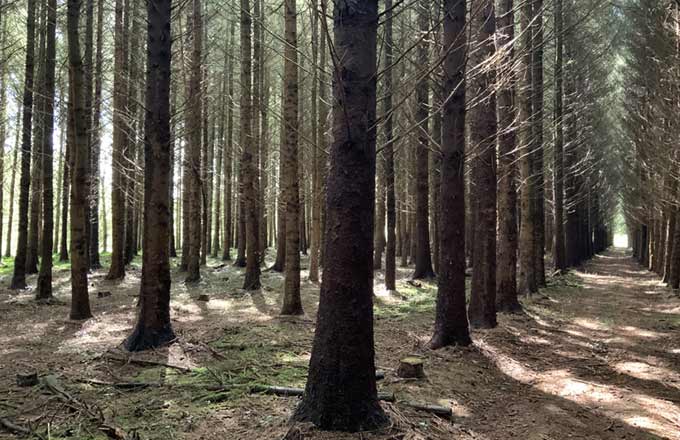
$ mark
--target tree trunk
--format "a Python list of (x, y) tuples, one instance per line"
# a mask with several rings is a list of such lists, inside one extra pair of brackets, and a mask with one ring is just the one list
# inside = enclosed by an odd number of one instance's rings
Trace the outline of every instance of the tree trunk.
[(466, 49), (465, 39), (466, 11), (466, 2), (461, 0), (445, 0), (444, 7), (443, 33), (445, 58), (443, 64), (444, 75), (443, 96), (449, 97), (443, 104), (441, 183), (440, 224), (440, 272), (438, 278), (438, 292), (434, 333), (430, 343), (432, 350), (451, 345), (471, 345), (466, 307), (465, 278), (465, 249), (464, 245), (465, 223), (465, 193), (464, 170), (465, 144), (465, 73)]
[(533, 58), (532, 67), (532, 88), (533, 112), (532, 125), (534, 153), (533, 161), (534, 165), (535, 191), (536, 197), (534, 201), (535, 205), (535, 223), (534, 228), (535, 240), (534, 244), (536, 248), (534, 253), (535, 263), (535, 280), (538, 287), (546, 287), (544, 256), (545, 250), (545, 209), (544, 205), (545, 197), (544, 173), (543, 132), (544, 99), (543, 94), (543, 0), (534, 0), (533, 10), (532, 51)]
[(114, 71), (113, 88), (113, 121), (112, 160), (111, 219), (112, 241), (111, 264), (106, 279), (113, 280), (120, 279), (125, 276), (125, 188), (124, 153), (127, 148), (128, 136), (124, 118), (127, 106), (126, 63), (127, 40), (124, 22), (124, 2), (129, 0), (116, 0), (115, 5)]
[(373, 325), (372, 280), (375, 170), (376, 48), (378, 17), (378, 4), (377, 0), (359, 2), (343, 1), (335, 2), (334, 19), (335, 49), (334, 112), (334, 137), (331, 149), (331, 166), (328, 178), (327, 215), (326, 233), (335, 236), (326, 243), (326, 256), (317, 323), (305, 394), (293, 417), (297, 421), (308, 421), (326, 430), (357, 431), (375, 429), (386, 425), (387, 419), (378, 402), (375, 375)]
[(563, 33), (562, 0), (555, 0), (555, 29), (556, 49), (555, 62), (554, 119), (555, 140), (554, 149), (554, 161), (553, 165), (554, 175), (553, 179), (554, 191), (554, 220), (553, 259), (555, 270), (562, 271), (567, 269), (564, 235), (564, 165), (563, 150), (564, 146), (563, 117)]
[(384, 174), (386, 193), (386, 216), (387, 226), (385, 268), (385, 283), (387, 291), (396, 291), (396, 213), (395, 190), (395, 166), (394, 159), (395, 151), (394, 147), (393, 116), (393, 47), (392, 0), (386, 0), (384, 24), (385, 28), (385, 64), (384, 81), (385, 97), (383, 103), (385, 143), (384, 152), (385, 159)]
[[(11, 257), (11, 247), (13, 224), (13, 220), (15, 196), (18, 152), (19, 152), (20, 130), (15, 129), (16, 137), (13, 152), (12, 165), (12, 169), (10, 181), (10, 190), (9, 209), (7, 227), (7, 235), (5, 253), (5, 257)], [(22, 105), (17, 110), (17, 121), (22, 120)]]
[(244, 189), (243, 190), (244, 201), (242, 205), (245, 211), (242, 217), (245, 221), (246, 263), (246, 270), (244, 284), (244, 290), (256, 290), (261, 287), (260, 278), (260, 273), (259, 226), (257, 195), (257, 172), (255, 163), (256, 147), (253, 142), (252, 119), (253, 109), (252, 105), (251, 50), (251, 34), (252, 22), (250, 4), (250, 0), (241, 0), (241, 70), (240, 74), (241, 86), (241, 101), (240, 142), (243, 149), (241, 163)]
[[(490, 69), (485, 69), (473, 76), (470, 87), (475, 96), (477, 104), (470, 111), (471, 143), (476, 150), (473, 155), (471, 164), (474, 206), (475, 210), (473, 214), (475, 230), (473, 268), (469, 312), (470, 325), (479, 328), (493, 328), (497, 325), (495, 304), (496, 286), (496, 137), (497, 130), (496, 109), (496, 98), (493, 89), (495, 82), (495, 71)], [(475, 48), (470, 58), (470, 66), (479, 66), (489, 62), (495, 55), (494, 36), (496, 30), (494, 0), (486, 0), (478, 2), (472, 14), (472, 31), (477, 37)]]
[[(415, 118), (418, 125), (418, 145), (415, 154), (415, 164), (416, 170), (415, 181), (415, 196), (416, 200), (415, 215), (415, 229), (416, 233), (415, 242), (416, 247), (415, 256), (415, 269), (412, 279), (428, 279), (436, 277), (432, 268), (430, 243), (429, 222), (429, 149), (428, 116), (429, 98), (428, 81), (427, 77), (422, 77), (418, 83), (415, 90), (417, 103)], [(421, 1), (418, 13), (419, 26), (422, 39), (416, 50), (417, 54), (418, 65), (424, 67), (428, 65), (428, 41), (427, 34), (429, 30), (428, 9), (428, 2)]]
[(36, 0), (27, 0), (27, 12), (26, 33), (27, 31), (25, 66), (23, 99), (22, 103), (23, 109), (21, 167), (19, 204), (19, 218), (17, 251), (15, 256), (14, 269), (11, 284), (11, 289), (26, 289), (26, 261), (28, 237), (28, 216), (30, 185), (31, 148), (31, 133), (33, 110), (33, 90), (35, 31)]
[(300, 210), (298, 170), (299, 114), (297, 36), (296, 0), (285, 0), (284, 14), (285, 30), (284, 71), (283, 93), (284, 99), (284, 145), (281, 168), (284, 173), (285, 222), (286, 228), (285, 232), (286, 248), (284, 293), (283, 304), (281, 311), (281, 315), (299, 315), (303, 314), (300, 292), (300, 253), (299, 218)]
[(504, 50), (501, 67), (498, 73), (501, 80), (501, 86), (498, 97), (499, 140), (497, 208), (498, 222), (497, 264), (496, 278), (496, 309), (501, 312), (515, 312), (521, 310), (517, 295), (517, 195), (516, 191), (517, 165), (516, 143), (517, 135), (514, 126), (517, 112), (515, 107), (516, 85), (516, 77), (514, 73), (514, 29), (515, 25), (513, 0), (501, 0), (499, 4), (498, 19), (499, 37), (497, 50)]
[(73, 140), (71, 155), (72, 182), (71, 201), (71, 305), (70, 318), (75, 320), (86, 319), (92, 316), (89, 302), (87, 277), (89, 262), (87, 258), (87, 239), (86, 234), (87, 212), (86, 208), (89, 189), (88, 185), (87, 172), (89, 161), (86, 126), (87, 111), (85, 107), (84, 84), (84, 70), (80, 51), (79, 30), (80, 0), (68, 0), (68, 50), (70, 81), (70, 91), (69, 96), (72, 103), (71, 108), (70, 121), (72, 126)]
[(188, 168), (186, 184), (188, 189), (186, 202), (188, 216), (184, 218), (188, 225), (187, 273), (186, 282), (196, 282), (200, 280), (200, 255), (203, 232), (201, 226), (202, 202), (201, 179), (201, 139), (202, 107), (201, 102), (202, 96), (201, 89), (202, 73), (201, 69), (202, 57), (202, 42), (203, 36), (202, 23), (201, 0), (192, 0), (193, 4), (190, 24), (192, 47), (190, 75), (188, 91), (188, 107), (189, 111), (186, 118), (187, 130), (187, 146), (186, 161)]
[(99, 173), (100, 167), (101, 131), (102, 91), (103, 75), (102, 69), (103, 63), (103, 31), (104, 9), (103, 0), (98, 0), (97, 5), (97, 20), (95, 74), (94, 99), (94, 107), (92, 127), (93, 127), (91, 147), (90, 186), (90, 216), (91, 222), (89, 255), (90, 257), (90, 266), (93, 270), (101, 268), (99, 249), (100, 245), (99, 234), (99, 207), (100, 191), (99, 193), (100, 179)]
[(224, 239), (222, 259), (226, 261), (231, 260), (231, 248), (233, 240), (233, 232), (232, 198), (233, 190), (232, 188), (233, 150), (234, 88), (233, 73), (233, 67), (234, 63), (233, 48), (235, 40), (235, 21), (231, 20), (229, 26), (229, 52), (228, 75), (227, 116), (227, 135), (224, 160), (224, 207), (225, 211), (224, 220)]
[(26, 274), (38, 274), (39, 242), (42, 192), (41, 188), (42, 174), (41, 150), (42, 146), (42, 134), (44, 127), (45, 108), (44, 85), (46, 49), (46, 15), (47, 9), (45, 0), (41, 0), (38, 10), (39, 18), (37, 31), (38, 47), (37, 69), (35, 75), (33, 134), (33, 147), (31, 164), (28, 240), (26, 258)]
[(139, 351), (166, 345), (175, 339), (170, 318), (170, 294), (171, 280), (169, 262), (169, 236), (172, 232), (170, 225), (169, 193), (171, 164), (170, 159), (170, 148), (171, 144), (170, 121), (171, 37), (170, 29), (171, 17), (171, 0), (148, 0), (147, 5), (147, 61), (145, 129), (144, 151), (145, 155), (144, 180), (144, 222), (143, 253), (142, 278), (140, 292), (140, 309), (136, 326), (124, 344), (129, 351)]
[(45, 114), (44, 114), (40, 154), (42, 164), (43, 212), (42, 247), (40, 270), (37, 283), (36, 299), (45, 300), (52, 297), (52, 269), (53, 247), (53, 139), (56, 56), (56, 42), (57, 0), (47, 0), (47, 7), (46, 52), (43, 85)]
[(522, 294), (530, 294), (538, 291), (537, 269), (536, 265), (537, 259), (535, 255), (538, 247), (536, 243), (536, 199), (538, 194), (536, 190), (535, 165), (533, 150), (534, 146), (532, 128), (533, 107), (532, 102), (532, 33), (531, 20), (533, 16), (532, 1), (526, 1), (520, 10), (520, 25), (522, 49), (519, 59), (520, 83), (518, 90), (518, 105), (520, 130), (519, 135), (519, 164), (521, 181), (523, 185), (520, 195), (520, 208), (519, 259), (518, 292)]

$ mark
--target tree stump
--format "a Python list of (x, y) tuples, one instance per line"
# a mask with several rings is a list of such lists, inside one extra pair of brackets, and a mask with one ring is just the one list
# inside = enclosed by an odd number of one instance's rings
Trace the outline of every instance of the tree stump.
[(200, 294), (197, 299), (197, 301), (207, 302), (210, 300), (210, 296), (207, 294)]
[(39, 383), (38, 376), (36, 372), (31, 372), (29, 373), (18, 373), (16, 376), (16, 380), (17, 386), (22, 387), (29, 387), (37, 385)]
[(105, 298), (113, 296), (111, 295), (113, 294), (109, 291), (100, 291), (98, 292), (97, 293), (97, 297), (100, 298)]
[(408, 357), (401, 360), (398, 368), (397, 375), (402, 378), (425, 378), (424, 367), (424, 362), (421, 358), (415, 357)]

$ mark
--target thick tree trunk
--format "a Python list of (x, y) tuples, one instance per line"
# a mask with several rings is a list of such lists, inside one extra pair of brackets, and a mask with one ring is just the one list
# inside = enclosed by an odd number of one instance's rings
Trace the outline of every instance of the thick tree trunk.
[(70, 81), (70, 91), (69, 96), (72, 103), (70, 118), (73, 135), (73, 142), (71, 154), (72, 174), (71, 209), (71, 304), (70, 319), (86, 319), (92, 316), (89, 303), (87, 274), (88, 270), (86, 224), (88, 220), (86, 207), (89, 189), (87, 175), (89, 160), (86, 126), (87, 111), (85, 107), (84, 84), (84, 70), (80, 51), (79, 30), (80, 0), (68, 0), (68, 50)]
[(244, 200), (242, 205), (245, 211), (242, 217), (245, 221), (246, 269), (244, 284), (244, 290), (256, 290), (261, 287), (260, 278), (260, 272), (259, 225), (257, 195), (257, 169), (255, 160), (256, 152), (253, 140), (252, 114), (253, 110), (252, 102), (251, 35), (252, 22), (250, 4), (250, 0), (240, 0), (241, 4), (241, 70), (240, 74), (241, 88), (240, 142), (243, 149), (241, 163), (244, 188), (243, 192)]
[(378, 1), (361, 1), (335, 1), (334, 21), (335, 47), (334, 112), (334, 139), (331, 148), (331, 166), (328, 181), (326, 233), (338, 237), (326, 243), (326, 256), (317, 323), (305, 395), (293, 418), (299, 421), (309, 421), (326, 430), (356, 431), (376, 429), (388, 421), (378, 402), (375, 375), (373, 329), (372, 281), (375, 170), (376, 48), (378, 17)]
[[(486, 69), (473, 76), (470, 87), (476, 97), (477, 104), (470, 111), (471, 142), (475, 150), (471, 164), (472, 169), (473, 197), (476, 201), (473, 215), (475, 232), (472, 282), (470, 303), (468, 312), (471, 325), (478, 328), (493, 328), (497, 325), (496, 314), (496, 200), (496, 135), (497, 131), (496, 108), (496, 98), (493, 89), (495, 81), (495, 71)], [(485, 0), (477, 3), (477, 9), (473, 11), (471, 25), (477, 39), (470, 61), (472, 66), (478, 66), (488, 62), (496, 54), (493, 38), (496, 30), (494, 0)]]
[(23, 98), (22, 104), (23, 108), (22, 116), (21, 171), (20, 182), (18, 240), (15, 258), (13, 275), (11, 283), (11, 289), (26, 289), (26, 261), (28, 237), (28, 216), (30, 185), (31, 148), (31, 133), (33, 110), (34, 49), (35, 43), (35, 30), (36, 0), (28, 0), (27, 7), (27, 13), (26, 30), (27, 34)]
[(44, 115), (40, 153), (42, 165), (43, 211), (42, 248), (41, 262), (37, 285), (36, 299), (45, 300), (52, 297), (53, 228), (53, 140), (56, 56), (56, 42), (57, 0), (47, 0), (47, 10), (46, 51), (43, 89), (44, 93)]
[(125, 347), (132, 352), (166, 345), (175, 339), (170, 320), (170, 294), (171, 280), (169, 262), (169, 236), (172, 232), (169, 221), (170, 214), (169, 201), (170, 172), (172, 168), (170, 161), (170, 148), (171, 144), (170, 121), (171, 35), (170, 31), (171, 13), (171, 0), (148, 0), (147, 5), (147, 61), (145, 134), (144, 151), (145, 155), (144, 180), (144, 230), (148, 232), (143, 235), (143, 256), (142, 277), (140, 293), (140, 308), (137, 323), (132, 333), (125, 341)]
[(496, 307), (499, 312), (515, 312), (521, 310), (517, 295), (517, 193), (516, 180), (517, 176), (516, 151), (517, 132), (514, 126), (517, 113), (515, 106), (516, 86), (516, 77), (514, 71), (514, 29), (515, 25), (513, 0), (500, 0), (497, 14), (499, 34), (497, 50), (504, 50), (502, 67), (498, 73), (501, 80), (501, 86), (498, 97), (499, 138), (497, 207), (498, 227), (496, 286)]
[(465, 249), (464, 245), (465, 223), (465, 190), (464, 175), (465, 141), (465, 104), (466, 18), (466, 2), (462, 0), (445, 0), (443, 28), (444, 50), (445, 56), (443, 66), (444, 73), (443, 96), (449, 97), (443, 105), (441, 184), (440, 222), (440, 272), (438, 278), (438, 292), (434, 333), (430, 343), (431, 348), (436, 349), (450, 345), (471, 345), (466, 307), (465, 276)]

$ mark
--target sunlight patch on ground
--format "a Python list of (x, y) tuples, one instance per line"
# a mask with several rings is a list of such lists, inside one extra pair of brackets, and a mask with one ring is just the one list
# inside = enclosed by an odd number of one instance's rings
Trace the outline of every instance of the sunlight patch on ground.
[[(89, 320), (83, 323), (81, 328), (74, 333), (73, 337), (66, 340), (59, 346), (57, 352), (70, 352), (79, 351), (85, 349), (98, 349), (102, 346), (115, 346), (119, 344), (130, 329), (131, 324), (128, 320), (129, 316), (126, 314), (114, 314), (110, 313)], [(64, 331), (68, 330), (65, 325), (58, 329)]]
[(667, 386), (674, 387), (680, 389), (680, 375), (666, 368), (656, 366), (643, 362), (621, 362), (614, 365), (612, 368), (622, 374), (626, 374), (639, 379), (651, 381), (658, 381)]
[[(608, 417), (633, 425), (674, 440), (680, 440), (680, 408), (666, 401), (635, 392), (629, 389), (582, 380), (575, 377), (569, 370), (561, 369), (543, 372), (538, 372), (526, 366), (504, 353), (499, 349), (483, 341), (476, 341), (475, 345), (504, 373), (515, 380), (533, 386), (543, 392), (564, 398), (580, 405), (584, 405), (600, 411)], [(669, 437), (669, 433), (676, 433)]]
[(609, 329), (599, 321), (592, 319), (582, 318), (578, 318), (574, 320), (573, 319), (573, 323), (581, 327), (591, 330), (603, 331), (607, 331)]
[(640, 327), (628, 326), (619, 326), (618, 331), (634, 336), (647, 339), (659, 339), (667, 336), (666, 334), (649, 330), (638, 328)]

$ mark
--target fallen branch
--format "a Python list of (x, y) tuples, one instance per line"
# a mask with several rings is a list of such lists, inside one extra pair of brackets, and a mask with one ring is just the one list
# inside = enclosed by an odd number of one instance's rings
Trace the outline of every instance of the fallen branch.
[(190, 368), (181, 366), (158, 361), (145, 360), (132, 357), (119, 357), (109, 353), (109, 354), (104, 355), (104, 359), (112, 360), (126, 364), (133, 364), (143, 366), (160, 366), (173, 369), (187, 373), (193, 370)]
[(158, 387), (162, 385), (157, 383), (139, 382), (110, 382), (102, 381), (95, 379), (79, 379), (80, 382), (92, 385), (99, 386), (105, 386), (122, 389), (139, 389), (153, 387)]
[(421, 411), (427, 412), (446, 418), (452, 417), (453, 413), (451, 408), (442, 406), (426, 404), (417, 402), (409, 401), (399, 401), (398, 404), (412, 408)]
[[(300, 388), (273, 386), (255, 385), (250, 388), (250, 393), (257, 394), (266, 394), (275, 395), (283, 397), (296, 397), (303, 396), (305, 389)], [(396, 400), (393, 393), (379, 392), (378, 395), (379, 400), (384, 401), (393, 402)]]
[(4, 418), (0, 418), (0, 426), (4, 427), (8, 431), (15, 434), (26, 435), (32, 434), (30, 433), (32, 432), (28, 429), (13, 423), (8, 420)]

